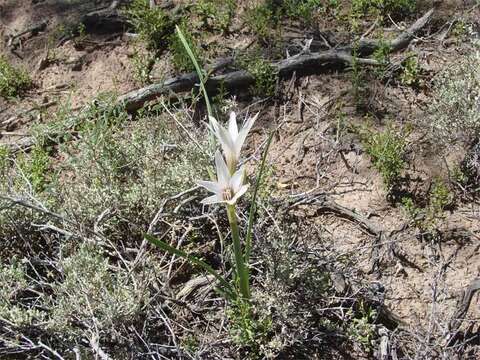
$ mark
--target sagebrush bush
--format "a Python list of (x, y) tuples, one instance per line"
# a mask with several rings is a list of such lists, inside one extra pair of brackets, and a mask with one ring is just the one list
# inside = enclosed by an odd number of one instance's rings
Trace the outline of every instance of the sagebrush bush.
[(0, 264), (0, 318), (9, 322), (15, 326), (30, 326), (33, 322), (45, 319), (44, 318), (45, 313), (34, 306), (27, 306), (28, 301), (24, 302), (21, 298), (27, 298), (26, 294), (30, 286), (26, 276), (24, 266), (15, 258), (8, 264)]
[(12, 98), (16, 97), (20, 95), (26, 90), (31, 87), (32, 81), (26, 71), (17, 68), (11, 65), (4, 56), (0, 56), (0, 96), (7, 98)]
[(435, 81), (429, 109), (430, 114), (429, 119), (435, 138), (444, 142), (449, 142), (459, 140), (470, 142), (478, 138), (480, 133), (480, 51), (477, 52), (462, 59), (456, 62), (453, 66), (449, 66), (436, 77)]
[[(184, 123), (182, 127), (167, 114), (158, 111), (140, 112), (133, 122), (126, 112), (117, 106), (114, 98), (102, 97), (75, 114), (66, 108), (61, 110), (50, 123), (34, 128), (37, 146), (29, 153), (15, 154), (0, 146), (0, 194), (30, 204), (37, 209), (17, 204), (5, 198), (0, 198), (0, 239), (3, 245), (0, 251), (0, 318), (15, 326), (32, 329), (49, 339), (61, 339), (62, 346), (69, 346), (80, 338), (89, 339), (96, 328), (101, 343), (111, 343), (115, 337), (128, 335), (127, 327), (145, 318), (151, 309), (145, 306), (151, 300), (149, 291), (162, 275), (156, 267), (158, 260), (146, 255), (136, 269), (130, 268), (117, 258), (130, 254), (128, 249), (137, 249), (154, 216), (167, 198), (194, 186), (194, 181), (206, 177), (211, 158), (204, 153), (209, 143), (201, 130), (178, 117)], [(197, 207), (189, 206), (187, 211), (196, 212)], [(196, 140), (196, 144), (186, 135), (185, 130)], [(40, 253), (43, 260), (34, 262), (38, 255)], [(173, 210), (165, 206), (166, 213)]]
[[(83, 223), (91, 225), (100, 214), (106, 210), (112, 213), (102, 225), (112, 234), (122, 237), (126, 227), (139, 236), (151, 220), (161, 201), (167, 197), (192, 187), (195, 180), (204, 176), (209, 163), (208, 157), (192, 141), (187, 141), (184, 133), (171, 124), (164, 114), (142, 116), (134, 122), (114, 120), (108, 117), (104, 118), (97, 116), (95, 123), (85, 126), (81, 133), (81, 139), (65, 148), (60, 155), (65, 159), (60, 170), (64, 175), (56, 195), (62, 209)], [(201, 141), (203, 134), (190, 129), (198, 138), (202, 147), (207, 145), (206, 139)]]
[(60, 265), (63, 278), (53, 286), (53, 296), (48, 306), (51, 310), (48, 327), (52, 330), (61, 332), (65, 335), (78, 335), (85, 331), (81, 327), (71, 326), (75, 321), (91, 328), (97, 328), (101, 331), (111, 331), (116, 325), (130, 322), (137, 316), (148, 297), (147, 291), (136, 282), (136, 274), (129, 274), (127, 270), (116, 267), (112, 269), (108, 259), (92, 246), (82, 245), (71, 255), (61, 260)]

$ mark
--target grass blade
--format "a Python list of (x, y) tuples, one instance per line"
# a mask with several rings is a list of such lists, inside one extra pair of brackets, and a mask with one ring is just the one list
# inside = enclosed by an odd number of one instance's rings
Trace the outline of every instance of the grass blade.
[(225, 293), (229, 299), (233, 299), (237, 298), (236, 293), (230, 284), (226, 279), (219, 274), (209, 265), (205, 262), (176, 248), (153, 236), (145, 233), (144, 237), (146, 240), (155, 245), (161, 249), (169, 253), (183, 258), (200, 267), (205, 271), (216, 278), (220, 282), (222, 290), (221, 291)]
[(208, 95), (205, 86), (206, 79), (203, 75), (203, 71), (200, 66), (190, 46), (183, 33), (178, 25), (176, 25), (176, 31), (179, 38), (186, 51), (192, 62), (195, 68), (200, 81), (200, 87), (203, 93), (207, 107), (207, 111), (209, 116), (213, 116), (213, 115)]

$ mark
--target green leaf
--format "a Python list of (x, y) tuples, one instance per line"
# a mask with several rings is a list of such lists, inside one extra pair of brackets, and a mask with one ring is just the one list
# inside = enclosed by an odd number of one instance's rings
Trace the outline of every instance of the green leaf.
[(221, 285), (221, 291), (225, 294), (228, 299), (235, 299), (238, 297), (236, 292), (233, 287), (229, 284), (227, 280), (215, 271), (210, 265), (194, 256), (188, 254), (183, 251), (171, 246), (165, 242), (149, 234), (145, 234), (144, 237), (146, 240), (155, 245), (161, 249), (169, 253), (183, 258), (195, 265), (200, 266), (203, 270), (212, 275), (218, 280)]
[(206, 80), (203, 75), (203, 71), (200, 66), (190, 46), (183, 33), (178, 25), (176, 25), (176, 30), (177, 34), (193, 64), (195, 68), (200, 81), (200, 86), (204, 96), (207, 108), (208, 115), (213, 117), (213, 115), (208, 95), (204, 84), (205, 84)]

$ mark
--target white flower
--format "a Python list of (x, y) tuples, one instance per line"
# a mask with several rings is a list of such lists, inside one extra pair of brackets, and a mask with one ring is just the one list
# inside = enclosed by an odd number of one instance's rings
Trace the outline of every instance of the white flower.
[(215, 155), (215, 162), (217, 173), (217, 182), (207, 181), (198, 181), (197, 184), (214, 193), (215, 194), (202, 200), (202, 204), (228, 203), (226, 204), (233, 205), (247, 190), (249, 185), (243, 185), (243, 177), (244, 171), (243, 167), (238, 170), (231, 176), (223, 157), (218, 150)]
[(258, 116), (258, 112), (254, 117), (249, 118), (239, 132), (237, 124), (235, 112), (231, 112), (228, 126), (228, 130), (221, 126), (213, 116), (209, 118), (212, 126), (211, 130), (215, 135), (220, 143), (225, 156), (226, 162), (231, 175), (233, 174), (240, 159), (240, 155), (241, 149), (250, 130)]

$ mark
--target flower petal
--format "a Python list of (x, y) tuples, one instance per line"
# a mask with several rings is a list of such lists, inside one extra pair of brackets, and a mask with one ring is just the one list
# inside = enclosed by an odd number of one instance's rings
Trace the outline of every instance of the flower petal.
[(231, 205), (235, 204), (240, 197), (248, 190), (249, 186), (250, 185), (243, 185), (238, 191), (232, 198), (231, 200), (227, 201), (226, 202), (230, 205)]
[(231, 137), (229, 132), (224, 128), (221, 126), (219, 126), (218, 130), (216, 133), (218, 139), (221, 145), (224, 152), (227, 153), (231, 152), (235, 153), (235, 140)]
[(221, 199), (218, 195), (215, 195), (208, 197), (201, 200), (201, 203), (205, 205), (209, 205), (213, 204), (220, 203), (224, 202), (222, 198)]
[(215, 154), (215, 162), (217, 173), (218, 184), (220, 187), (222, 189), (228, 186), (230, 181), (230, 175), (227, 166), (223, 157), (220, 151), (217, 150)]
[(236, 171), (233, 175), (230, 180), (230, 185), (234, 192), (235, 193), (242, 187), (244, 174), (244, 167), (242, 166), (241, 168)]
[(210, 128), (219, 141), (222, 147), (223, 148), (227, 147), (231, 149), (233, 149), (233, 141), (231, 137), (229, 132), (222, 126), (218, 123), (218, 122), (214, 117), (210, 116), (209, 118), (211, 126)]
[(212, 192), (217, 194), (221, 193), (222, 189), (220, 185), (216, 182), (208, 181), (196, 181), (197, 185), (201, 186)]
[(238, 136), (235, 141), (235, 150), (238, 155), (239, 155), (242, 147), (248, 134), (254, 123), (258, 117), (259, 113), (256, 114), (256, 115), (248, 119), (240, 131)]
[(209, 116), (209, 127), (214, 133), (218, 131), (218, 128), (221, 126), (217, 123), (219, 122), (212, 116)]
[(238, 136), (238, 129), (237, 125), (236, 116), (235, 112), (231, 111), (228, 126), (228, 130), (231, 137), (234, 142)]

